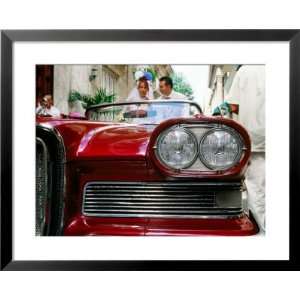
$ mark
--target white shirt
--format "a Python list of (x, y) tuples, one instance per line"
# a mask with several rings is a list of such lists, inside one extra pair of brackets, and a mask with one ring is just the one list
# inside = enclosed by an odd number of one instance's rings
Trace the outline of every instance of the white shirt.
[(178, 92), (175, 92), (173, 89), (172, 91), (168, 96), (164, 95), (162, 95), (157, 99), (186, 99), (188, 98), (184, 95)]
[(247, 129), (251, 139), (252, 152), (265, 152), (265, 66), (255, 65), (245, 65), (240, 68), (235, 76), (229, 92), (225, 100), (229, 103), (239, 105), (238, 121)]
[(55, 106), (51, 106), (50, 109), (46, 108), (43, 107), (39, 105), (36, 110), (36, 114), (41, 115), (47, 115), (56, 116), (60, 116), (60, 112)]

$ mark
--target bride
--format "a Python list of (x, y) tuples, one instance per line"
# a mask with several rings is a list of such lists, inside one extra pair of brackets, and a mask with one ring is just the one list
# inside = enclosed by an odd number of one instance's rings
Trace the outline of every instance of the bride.
[(150, 100), (154, 99), (152, 87), (151, 88), (149, 82), (145, 76), (141, 77), (140, 77), (137, 82), (137, 86), (132, 89), (127, 99), (128, 102), (141, 101), (146, 100)]

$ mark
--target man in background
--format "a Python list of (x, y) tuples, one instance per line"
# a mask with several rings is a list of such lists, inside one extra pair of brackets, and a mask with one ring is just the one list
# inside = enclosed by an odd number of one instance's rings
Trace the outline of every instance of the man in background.
[(187, 99), (186, 96), (173, 90), (173, 82), (171, 78), (167, 76), (163, 77), (162, 76), (159, 80), (159, 89), (161, 96), (157, 99)]
[(45, 115), (52, 116), (60, 116), (60, 112), (53, 104), (53, 99), (52, 95), (48, 94), (41, 99), (39, 105), (36, 110), (36, 114), (38, 115), (42, 115), (47, 116)]
[(232, 112), (238, 114), (238, 120), (247, 130), (251, 139), (251, 160), (245, 176), (245, 181), (248, 193), (248, 204), (260, 228), (260, 230), (265, 231), (265, 67), (261, 65), (243, 65), (238, 71), (235, 76), (228, 95), (226, 99), (230, 106)]

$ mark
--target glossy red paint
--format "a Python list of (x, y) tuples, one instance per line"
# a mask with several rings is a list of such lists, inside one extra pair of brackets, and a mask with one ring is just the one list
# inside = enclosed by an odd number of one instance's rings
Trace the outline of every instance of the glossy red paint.
[[(246, 130), (232, 120), (221, 118), (199, 116), (197, 118), (189, 119), (174, 119), (163, 122), (158, 127), (118, 123), (98, 122), (85, 120), (65, 118), (37, 118), (37, 124), (54, 128), (61, 136), (64, 142), (66, 153), (66, 175), (65, 196), (64, 235), (199, 235), (206, 234), (229, 235), (250, 235), (258, 232), (255, 223), (245, 215), (240, 218), (232, 219), (180, 219), (158, 218), (110, 218), (88, 217), (81, 214), (83, 191), (84, 185), (90, 181), (157, 181), (180, 180), (188, 178), (200, 181), (222, 181), (227, 180), (232, 181), (241, 179), (246, 168), (250, 152), (250, 141)], [(183, 173), (179, 174), (167, 169), (158, 162), (152, 149), (156, 139), (160, 132), (170, 126), (180, 123), (204, 123), (206, 122), (216, 122), (231, 126), (239, 132), (244, 140), (247, 149), (245, 154), (238, 166), (224, 172), (196, 173)]]
[(235, 236), (246, 236), (256, 234), (258, 230), (256, 223), (247, 216), (245, 215), (239, 218), (231, 219), (178, 219), (144, 218), (105, 218), (87, 217), (80, 215), (73, 218), (63, 232), (66, 235), (137, 235), (162, 236), (179, 236), (212, 235)]
[(128, 124), (103, 122), (102, 123), (83, 120), (77, 120), (65, 119), (61, 120), (57, 119), (46, 120), (42, 125), (55, 127), (64, 140), (66, 151), (66, 161), (81, 160), (113, 160), (117, 159), (124, 160), (144, 160), (146, 155), (147, 148), (150, 137), (153, 130), (153, 126), (148, 127)]
[[(196, 118), (183, 119), (185, 118), (170, 119), (157, 126), (147, 126), (122, 123), (96, 122), (97, 121), (51, 118), (41, 119), (38, 123), (42, 121), (44, 126), (55, 127), (64, 140), (66, 151), (66, 161), (78, 160), (147, 160), (149, 164), (153, 164), (161, 172), (168, 176), (179, 178), (177, 177), (210, 178), (235, 179), (240, 176), (243, 175), (248, 163), (251, 149), (251, 145), (249, 136), (245, 129), (240, 125), (232, 120), (220, 117), (207, 117), (199, 114)], [(181, 170), (180, 172), (169, 169), (160, 163), (154, 152), (153, 147), (159, 134), (166, 129), (176, 124), (204, 124), (211, 123), (223, 124), (233, 128), (240, 133), (245, 145), (246, 150), (241, 160), (236, 166), (224, 171), (214, 171), (202, 172), (185, 170)]]
[(244, 215), (238, 218), (226, 219), (168, 219), (150, 218), (145, 228), (145, 235), (171, 235), (169, 236), (177, 235), (212, 235), (235, 236), (244, 236), (253, 235), (258, 232), (258, 228), (256, 222), (251, 218), (246, 215)]
[(64, 230), (64, 235), (68, 236), (77, 235), (83, 236), (90, 235), (88, 236), (99, 235), (145, 235), (145, 227), (147, 220), (144, 218), (107, 218), (87, 217), (79, 214), (70, 219)]

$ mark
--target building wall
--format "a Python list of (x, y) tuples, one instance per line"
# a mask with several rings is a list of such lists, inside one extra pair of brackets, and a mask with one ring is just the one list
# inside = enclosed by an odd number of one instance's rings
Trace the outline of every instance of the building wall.
[(221, 104), (225, 99), (226, 101), (226, 96), (229, 91), (234, 77), (238, 69), (239, 65), (211, 65), (209, 72), (209, 87), (211, 91), (211, 95), (207, 100), (204, 111), (206, 114), (210, 114), (213, 112), (214, 108)]
[(68, 101), (67, 100), (69, 96), (69, 92), (71, 89), (72, 66), (70, 65), (55, 65), (54, 68), (54, 75), (53, 94), (54, 104), (61, 112), (62, 113), (68, 113), (69, 111)]

